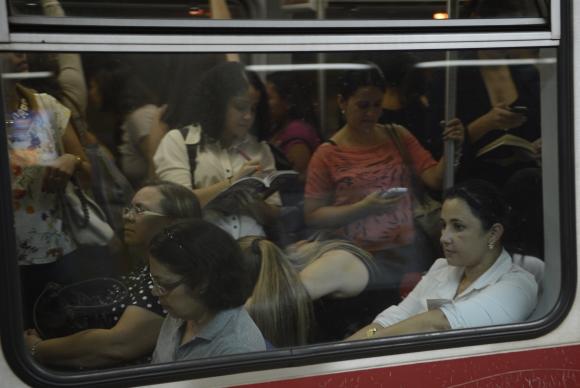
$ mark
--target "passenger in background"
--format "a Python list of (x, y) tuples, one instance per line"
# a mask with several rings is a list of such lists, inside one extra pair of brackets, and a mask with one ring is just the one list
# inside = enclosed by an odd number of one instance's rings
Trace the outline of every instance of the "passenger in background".
[[(425, 238), (416, 232), (412, 210), (413, 180), (435, 190), (441, 189), (445, 164), (444, 156), (437, 163), (430, 155), (405, 128), (398, 126), (384, 126), (377, 123), (382, 111), (385, 82), (380, 70), (369, 63), (366, 70), (348, 70), (342, 78), (339, 90), (338, 102), (347, 123), (326, 143), (320, 146), (314, 154), (309, 165), (305, 193), (305, 217), (307, 224), (314, 228), (334, 230), (338, 235), (351, 241), (373, 254), (382, 270), (383, 283), (386, 288), (397, 291), (392, 300), (398, 301), (398, 286), (403, 273), (407, 271), (423, 271), (430, 265), (433, 254)], [(465, 130), (459, 120), (451, 120), (443, 132), (444, 139), (454, 140), (460, 149)], [(397, 143), (396, 138), (409, 155), (413, 166), (406, 165)], [(386, 191), (395, 187), (407, 188), (408, 192), (385, 197)]]
[[(186, 127), (169, 131), (160, 144), (154, 158), (157, 174), (160, 178), (180, 184), (192, 189), (199, 198), (203, 207), (238, 179), (258, 172), (271, 172), (275, 170), (273, 156), (266, 142), (259, 142), (249, 132), (254, 122), (257, 93), (253, 92), (242, 64), (235, 62), (227, 62), (216, 66), (204, 74), (195, 92), (195, 102), (191, 107), (196, 122)], [(236, 239), (248, 235), (265, 235), (263, 226), (275, 221), (279, 213), (280, 197), (276, 193), (265, 201), (255, 198), (242, 197), (236, 208), (204, 208), (204, 217), (228, 232)]]
[[(457, 68), (456, 114), (466, 125), (469, 147), (465, 147), (462, 162), (457, 172), (457, 181), (476, 178), (490, 181), (501, 189), (514, 173), (521, 169), (538, 167), (541, 155), (541, 88), (539, 72), (535, 65), (528, 63), (538, 57), (536, 51), (523, 48), (521, 49), (502, 49), (478, 50), (474, 52), (461, 52), (461, 59), (481, 62), (480, 66), (461, 66)], [(513, 17), (532, 16), (527, 14), (528, 2), (509, 0), (478, 0), (470, 2), (468, 17), (477, 18)], [(430, 99), (435, 113), (441, 115), (444, 110), (443, 79), (442, 74), (434, 85)]]
[(150, 267), (153, 291), (169, 314), (163, 323), (153, 356), (152, 363), (164, 363), (176, 361), (189, 360), (266, 350), (266, 346), (262, 334), (243, 306), (251, 293), (252, 287), (249, 274), (245, 271), (242, 253), (236, 241), (221, 229), (207, 222), (199, 220), (192, 220), (169, 227), (153, 239), (150, 246)]
[[(112, 326), (94, 328), (58, 338), (40, 338), (39, 333), (32, 329), (25, 332), (25, 341), (33, 357), (42, 364), (68, 368), (95, 368), (122, 364), (146, 358), (153, 350), (165, 313), (158, 300), (151, 293), (152, 285), (146, 256), (149, 243), (153, 236), (167, 226), (178, 220), (201, 217), (201, 210), (196, 197), (191, 191), (179, 185), (168, 182), (155, 182), (144, 187), (136, 193), (131, 203), (125, 210), (124, 242), (137, 259), (134, 270), (120, 279), (125, 285), (129, 293), (127, 297), (118, 301), (108, 314), (113, 318), (105, 321), (117, 322)], [(103, 289), (103, 296), (108, 293)]]
[(118, 148), (119, 162), (122, 171), (134, 187), (141, 187), (144, 181), (155, 176), (153, 162), (153, 156), (159, 144), (153, 140), (159, 141), (162, 135), (150, 133), (151, 131), (161, 129), (157, 124), (164, 111), (165, 106), (158, 106), (157, 99), (134, 73), (129, 66), (117, 60), (110, 60), (102, 63), (90, 63), (87, 70), (89, 102), (101, 112), (109, 112), (114, 116), (115, 124), (114, 132), (119, 133), (120, 143)]
[(377, 316), (374, 322), (358, 331), (350, 340), (388, 336), (515, 323), (524, 321), (536, 307), (538, 286), (533, 276), (513, 262), (511, 257), (502, 245), (509, 209), (498, 190), (487, 182), (474, 180), (463, 183), (448, 190), (445, 194), (441, 217), (442, 223), (441, 243), (446, 257), (437, 260), (416, 287), (399, 305), (390, 307)]
[(382, 106), (383, 110), (379, 122), (383, 124), (398, 124), (408, 129), (424, 148), (430, 152), (433, 158), (438, 159), (442, 154), (442, 141), (441, 136), (442, 128), (438, 124), (434, 125), (430, 122), (432, 115), (430, 111), (430, 103), (427, 97), (428, 83), (422, 69), (415, 68), (419, 58), (407, 52), (394, 52), (392, 53), (382, 53), (371, 56), (372, 60), (381, 70), (385, 78), (386, 86)]
[(313, 153), (320, 143), (320, 137), (316, 129), (316, 121), (312, 104), (312, 98), (306, 90), (306, 83), (302, 82), (297, 74), (289, 72), (278, 72), (270, 74), (266, 77), (267, 82), (266, 86), (267, 90), (269, 107), (272, 120), (272, 127), (268, 137), (269, 143), (281, 150), (290, 162), (293, 169), (300, 173), (300, 181), (304, 183), (306, 179), (306, 169)]
[(17, 253), (23, 287), (24, 320), (27, 325), (31, 323), (29, 313), (36, 298), (49, 281), (72, 282), (78, 274), (77, 251), (78, 246), (63, 226), (63, 217), (59, 194), (65, 190), (76, 171), (86, 181), (90, 180), (90, 164), (87, 160), (83, 149), (69, 121), (70, 111), (49, 94), (38, 93), (19, 84), (18, 73), (27, 73), (29, 68), (26, 53), (2, 53), (0, 57), (3, 73), (12, 73), (14, 79), (4, 79), (5, 106), (8, 148), (11, 171), (11, 185), (15, 224)]

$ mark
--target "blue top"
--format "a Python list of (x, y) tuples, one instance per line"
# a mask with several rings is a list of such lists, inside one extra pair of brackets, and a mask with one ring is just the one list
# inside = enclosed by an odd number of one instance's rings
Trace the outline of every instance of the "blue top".
[(180, 345), (185, 327), (185, 321), (168, 315), (163, 323), (152, 359), (152, 363), (163, 363), (175, 361), (192, 360), (209, 357), (222, 356), (232, 354), (266, 350), (265, 341), (260, 331), (244, 308), (240, 307), (221, 311), (194, 337), (185, 344)]

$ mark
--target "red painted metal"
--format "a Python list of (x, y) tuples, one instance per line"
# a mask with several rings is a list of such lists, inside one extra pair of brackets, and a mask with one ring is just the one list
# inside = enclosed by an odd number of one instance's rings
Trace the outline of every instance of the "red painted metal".
[(580, 387), (580, 345), (570, 346), (465, 358), (365, 370), (308, 377), (243, 386), (245, 387), (268, 388), (302, 388), (315, 387), (319, 388), (342, 387), (346, 388), (387, 387), (476, 387), (480, 388), (487, 387)]

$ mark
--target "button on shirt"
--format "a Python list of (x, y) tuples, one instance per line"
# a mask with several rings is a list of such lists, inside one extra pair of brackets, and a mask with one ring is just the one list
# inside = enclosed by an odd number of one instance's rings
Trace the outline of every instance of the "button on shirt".
[(398, 305), (389, 307), (375, 318), (374, 322), (386, 327), (432, 309), (438, 308), (444, 313), (452, 329), (475, 327), (513, 323), (525, 320), (531, 313), (536, 306), (537, 300), (538, 286), (533, 276), (522, 268), (514, 264), (509, 254), (504, 250), (493, 265), (472, 284), (459, 295), (455, 296), (464, 271), (464, 267), (455, 267), (448, 264), (446, 259), (438, 259), (411, 293)]
[[(195, 188), (204, 188), (233, 177), (247, 160), (242, 154), (260, 163), (264, 172), (275, 171), (275, 165), (274, 158), (268, 145), (264, 142), (258, 142), (254, 136), (248, 134), (242, 139), (227, 148), (222, 148), (219, 142), (206, 144), (202, 150), (198, 148), (196, 156), (196, 167), (194, 175)], [(171, 181), (192, 189), (190, 167), (186, 144), (199, 144), (201, 137), (201, 128), (197, 126), (190, 126), (185, 142), (179, 130), (172, 130), (162, 139), (154, 156), (154, 161), (156, 172), (160, 179)], [(243, 215), (231, 215), (224, 217), (220, 215), (207, 214), (203, 216), (209, 221), (220, 227), (237, 239), (249, 235), (265, 235), (263, 228), (253, 218)], [(275, 193), (265, 201), (271, 205), (279, 206), (281, 202), (279, 194)]]
[(243, 307), (220, 311), (196, 336), (186, 343), (180, 346), (186, 321), (169, 316), (164, 320), (152, 358), (152, 363), (162, 363), (185, 360), (190, 360), (234, 354), (266, 350), (265, 341), (259, 329)]

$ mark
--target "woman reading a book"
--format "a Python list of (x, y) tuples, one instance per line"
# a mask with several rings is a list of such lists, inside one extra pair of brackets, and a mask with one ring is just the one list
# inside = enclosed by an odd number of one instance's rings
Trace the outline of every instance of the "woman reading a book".
[[(305, 219), (309, 225), (316, 228), (333, 230), (340, 236), (352, 241), (375, 256), (383, 269), (385, 288), (397, 289), (403, 272), (424, 270), (430, 263), (423, 264), (420, 260), (429, 261), (432, 254), (415, 230), (412, 208), (411, 184), (412, 174), (416, 174), (418, 181), (431, 189), (440, 190), (445, 166), (445, 156), (438, 161), (433, 160), (431, 156), (405, 128), (393, 125), (381, 125), (377, 123), (382, 111), (382, 103), (385, 84), (381, 71), (371, 63), (366, 69), (347, 71), (341, 79), (339, 87), (338, 103), (345, 120), (345, 125), (331, 137), (330, 141), (320, 146), (314, 154), (309, 165), (305, 193)], [(455, 119), (446, 124), (442, 138), (455, 141), (458, 149), (463, 142), (464, 128), (459, 120)], [(394, 195), (387, 194), (387, 190), (397, 187), (407, 188), (408, 192), (400, 192)], [(409, 155), (411, 166), (404, 164), (403, 151)], [(392, 297), (398, 301), (398, 293)]]
[(211, 201), (219, 194), (225, 191), (239, 179), (257, 172), (268, 173), (275, 170), (273, 156), (267, 144), (256, 140), (249, 132), (254, 120), (258, 94), (250, 85), (243, 65), (236, 62), (226, 62), (212, 68), (203, 75), (195, 93), (195, 102), (191, 107), (196, 122), (186, 127), (169, 131), (160, 144), (154, 157), (156, 172), (159, 177), (191, 188), (198, 197), (203, 207), (212, 202), (211, 206), (204, 209), (206, 219), (226, 230), (236, 239), (246, 235), (265, 235), (263, 225), (277, 217), (280, 200), (277, 194), (272, 195), (265, 201), (238, 192), (237, 208), (230, 208)]

